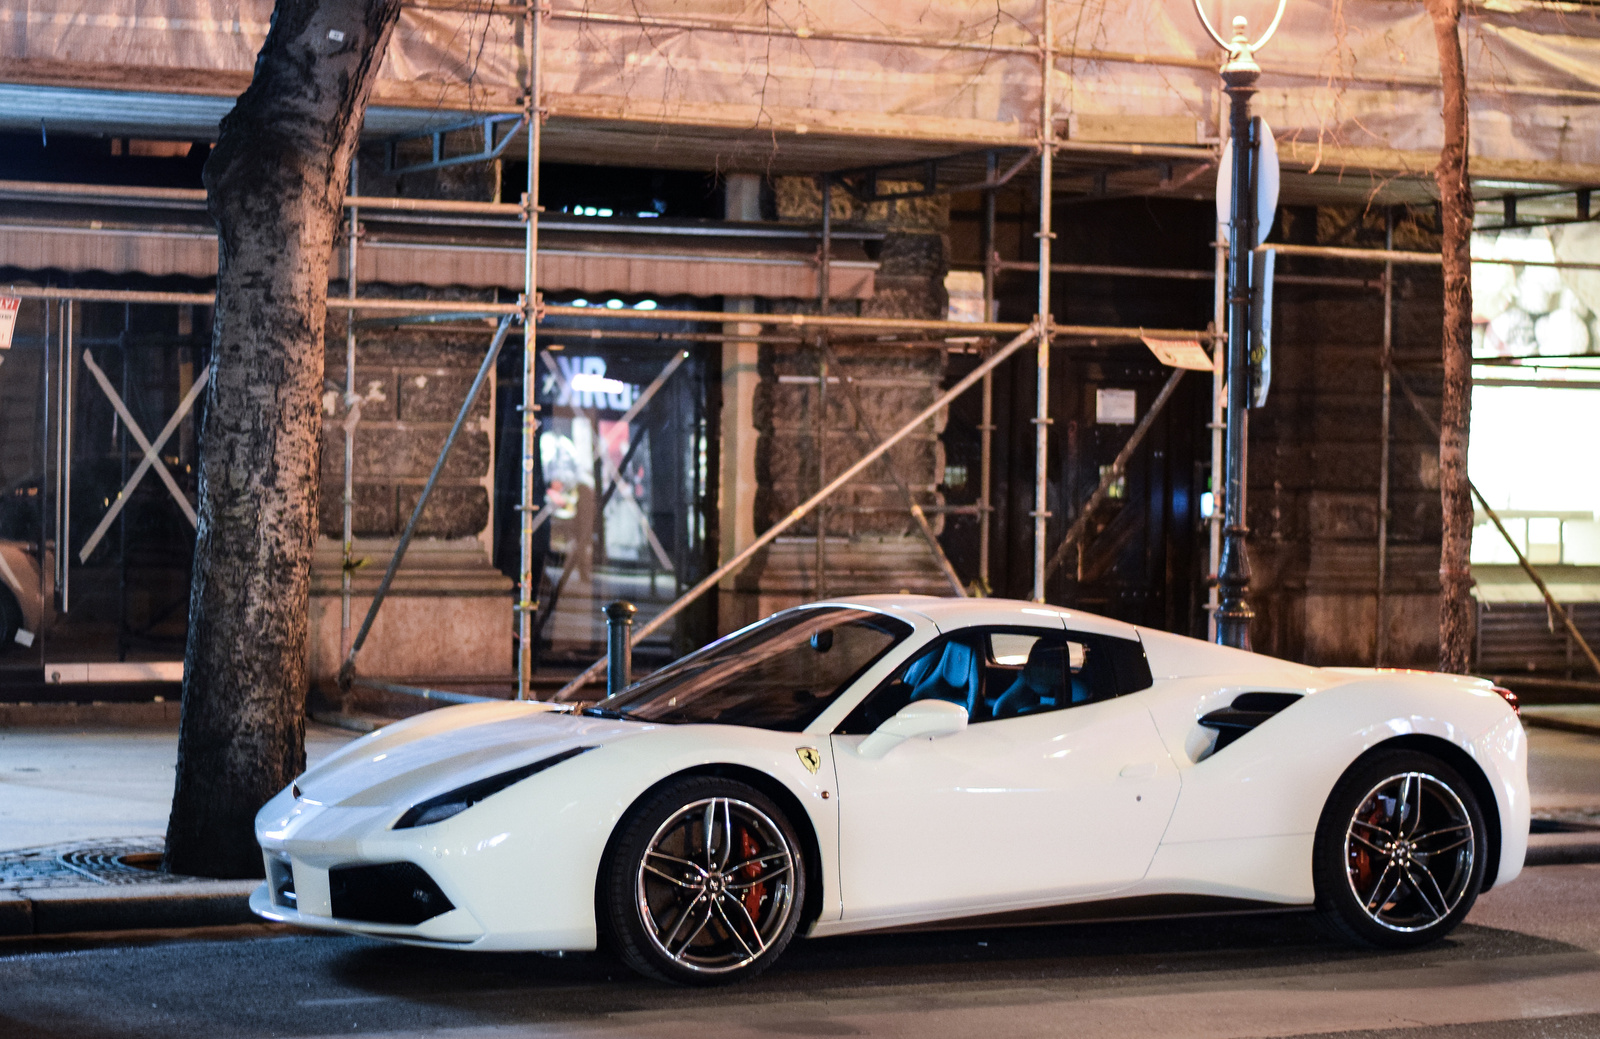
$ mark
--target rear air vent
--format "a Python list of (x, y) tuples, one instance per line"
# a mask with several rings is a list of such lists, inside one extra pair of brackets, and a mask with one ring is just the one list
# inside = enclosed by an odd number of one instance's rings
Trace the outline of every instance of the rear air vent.
[(1212, 711), (1200, 718), (1200, 725), (1216, 730), (1218, 734), (1212, 753), (1220, 751), (1264, 722), (1302, 698), (1302, 694), (1277, 692), (1250, 692), (1238, 695), (1229, 707)]
[(366, 866), (337, 867), (329, 871), (329, 878), (332, 914), (335, 918), (385, 924), (416, 925), (455, 908), (433, 880), (422, 868), (411, 862), (397, 862)]

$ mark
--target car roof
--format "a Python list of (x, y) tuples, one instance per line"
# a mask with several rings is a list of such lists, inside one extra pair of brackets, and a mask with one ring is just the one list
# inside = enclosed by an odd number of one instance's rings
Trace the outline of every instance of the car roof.
[(1087, 613), (1028, 601), (997, 598), (965, 598), (902, 594), (857, 595), (828, 601), (832, 604), (852, 605), (899, 614), (917, 614), (944, 631), (971, 625), (997, 625), (1038, 620), (1039, 616), (1060, 617), (1069, 629), (1092, 634), (1102, 634), (1131, 639), (1140, 638), (1135, 625)]

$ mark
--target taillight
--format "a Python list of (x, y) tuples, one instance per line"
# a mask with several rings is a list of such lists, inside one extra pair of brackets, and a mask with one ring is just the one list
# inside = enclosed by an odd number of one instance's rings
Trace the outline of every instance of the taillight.
[(1518, 696), (1512, 690), (1498, 686), (1494, 686), (1493, 691), (1504, 699), (1511, 708), (1515, 714), (1520, 715), (1520, 704)]

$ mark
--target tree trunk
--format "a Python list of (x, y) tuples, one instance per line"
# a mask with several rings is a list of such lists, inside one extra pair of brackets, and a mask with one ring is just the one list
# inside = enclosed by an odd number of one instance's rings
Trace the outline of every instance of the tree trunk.
[(311, 559), (316, 529), (327, 280), (352, 155), (372, 86), (400, 7), (398, 0), (279, 0), (250, 85), (221, 124), (220, 138), (203, 171), (209, 210), (219, 232), (219, 265), (210, 380), (203, 426), (198, 515), (175, 795), (167, 833), (166, 867), (173, 872), (216, 877), (259, 877), (264, 866), (253, 836), (253, 815), (304, 767), (304, 700), (309, 686), (307, 625)]
[(1444, 143), (1435, 175), (1440, 194), (1444, 293), (1442, 413), (1440, 427), (1440, 486), (1443, 520), (1440, 566), (1440, 671), (1463, 673), (1469, 668), (1474, 631), (1469, 554), (1474, 519), (1467, 465), (1471, 395), (1471, 318), (1470, 243), (1474, 207), (1469, 177), (1467, 88), (1459, 32), (1461, 0), (1424, 0), (1435, 29), (1443, 96)]

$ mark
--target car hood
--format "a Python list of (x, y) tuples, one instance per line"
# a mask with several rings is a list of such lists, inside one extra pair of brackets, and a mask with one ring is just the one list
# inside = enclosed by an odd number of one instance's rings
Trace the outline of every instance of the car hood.
[(656, 726), (556, 712), (547, 705), (523, 702), (491, 702), (440, 709), (409, 718), (358, 739), (301, 776), (295, 783), (300, 798), (315, 804), (351, 807), (407, 803), (583, 746), (597, 746), (640, 734)]

